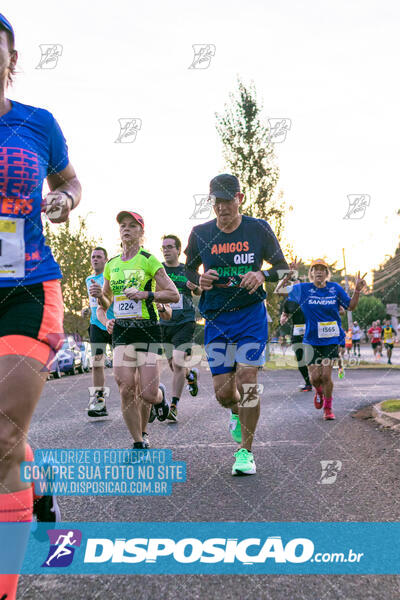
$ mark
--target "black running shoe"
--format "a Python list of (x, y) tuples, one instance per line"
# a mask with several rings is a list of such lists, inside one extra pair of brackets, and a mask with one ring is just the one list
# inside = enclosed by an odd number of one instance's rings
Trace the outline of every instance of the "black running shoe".
[(147, 450), (148, 446), (147, 447), (145, 441), (142, 442), (134, 442), (132, 448), (132, 450)]
[(187, 382), (188, 382), (187, 388), (190, 393), (192, 396), (196, 396), (198, 392), (198, 369), (196, 368), (192, 368), (194, 369), (191, 369), (187, 378)]
[(150, 413), (148, 423), (153, 423), (157, 416), (156, 409), (155, 411), (155, 406), (156, 405), (152, 404)]
[(101, 417), (108, 416), (108, 414), (104, 398), (102, 392), (98, 390), (93, 397), (90, 398), (88, 409), (88, 417)]
[(53, 523), (61, 521), (61, 515), (59, 507), (55, 495), (50, 496), (43, 496), (35, 500), (33, 504), (33, 514), (36, 518), (37, 522)]
[(38, 528), (37, 524), (44, 523), (50, 528), (54, 528), (56, 523), (61, 522), (61, 513), (55, 495), (51, 496), (43, 496), (33, 501), (33, 517), (31, 531), (36, 540), (41, 542), (48, 541), (47, 529)]
[(170, 408), (166, 400), (166, 389), (164, 385), (160, 383), (159, 388), (162, 393), (163, 398), (161, 403), (154, 405), (153, 406), (156, 412), (157, 419), (160, 421), (164, 421), (167, 419), (169, 412)]
[(312, 385), (305, 385), (302, 387), (300, 387), (300, 391), (303, 392), (311, 392), (312, 390)]

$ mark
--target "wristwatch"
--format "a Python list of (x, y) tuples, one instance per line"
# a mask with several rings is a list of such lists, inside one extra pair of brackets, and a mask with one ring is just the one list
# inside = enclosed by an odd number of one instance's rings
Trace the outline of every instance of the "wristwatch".
[(155, 297), (154, 294), (154, 292), (150, 291), (148, 291), (148, 295), (147, 300), (151, 302), (153, 302)]

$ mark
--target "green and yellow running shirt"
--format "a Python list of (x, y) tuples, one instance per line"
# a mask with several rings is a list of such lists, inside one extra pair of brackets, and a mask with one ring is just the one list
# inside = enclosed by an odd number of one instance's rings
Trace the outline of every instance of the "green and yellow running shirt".
[(156, 285), (154, 276), (159, 269), (164, 267), (154, 255), (146, 251), (141, 247), (136, 255), (131, 259), (125, 261), (121, 259), (121, 254), (111, 259), (106, 263), (104, 271), (104, 279), (108, 279), (113, 295), (113, 306), (115, 318), (120, 319), (143, 319), (153, 323), (158, 321), (159, 317), (155, 303), (147, 300), (134, 301), (127, 298), (124, 293), (126, 288), (134, 287), (140, 291), (155, 291)]

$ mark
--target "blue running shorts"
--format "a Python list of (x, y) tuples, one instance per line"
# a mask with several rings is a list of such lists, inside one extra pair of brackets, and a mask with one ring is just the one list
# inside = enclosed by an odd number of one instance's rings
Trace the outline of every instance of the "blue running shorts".
[(235, 370), (237, 363), (260, 367), (265, 364), (265, 348), (268, 338), (268, 324), (266, 308), (264, 302), (258, 302), (237, 310), (222, 313), (215, 318), (206, 321), (205, 328), (205, 348), (209, 365), (212, 375), (227, 373)]

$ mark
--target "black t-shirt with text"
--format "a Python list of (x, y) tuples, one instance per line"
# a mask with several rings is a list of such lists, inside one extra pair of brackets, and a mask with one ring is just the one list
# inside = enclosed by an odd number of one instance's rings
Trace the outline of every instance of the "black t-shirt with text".
[[(195, 310), (192, 298), (192, 293), (186, 284), (188, 280), (185, 264), (181, 263), (176, 267), (167, 266), (164, 262), (163, 265), (167, 274), (174, 283), (178, 290), (180, 295), (180, 300), (176, 303), (170, 303), (172, 310), (172, 317), (168, 322), (161, 319), (160, 323), (164, 326), (171, 326), (188, 322), (195, 321)], [(160, 316), (162, 318), (162, 312)]]
[(213, 285), (211, 290), (203, 292), (199, 304), (199, 309), (202, 315), (211, 318), (222, 312), (244, 307), (264, 300), (266, 296), (264, 286), (260, 286), (255, 293), (251, 294), (244, 288), (240, 288), (241, 276), (248, 272), (261, 270), (264, 260), (274, 267), (269, 271), (269, 281), (278, 281), (278, 270), (287, 270), (288, 268), (278, 241), (269, 224), (264, 220), (242, 215), (241, 223), (237, 229), (230, 233), (226, 233), (218, 228), (216, 219), (197, 226), (192, 229), (185, 252), (187, 257), (186, 264), (189, 272), (197, 271), (202, 263), (205, 270), (214, 269), (219, 273), (219, 279)]

